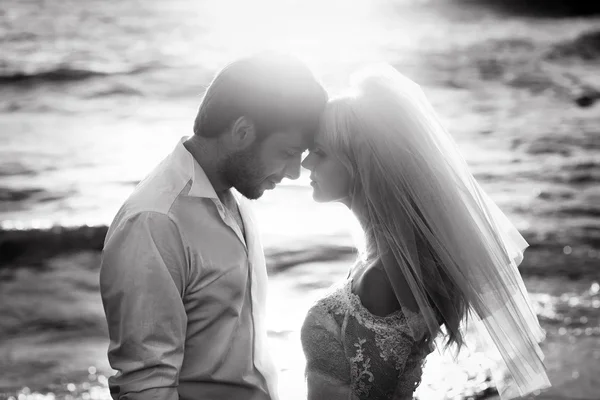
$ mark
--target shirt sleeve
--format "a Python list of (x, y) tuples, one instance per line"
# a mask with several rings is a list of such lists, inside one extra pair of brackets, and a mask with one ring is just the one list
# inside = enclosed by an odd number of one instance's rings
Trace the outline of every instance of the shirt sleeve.
[(132, 399), (178, 400), (178, 380), (183, 358), (187, 318), (182, 299), (188, 270), (183, 241), (175, 223), (166, 215), (155, 212), (143, 212), (121, 220), (105, 243), (100, 273), (100, 285), (103, 304), (108, 326), (110, 342), (108, 353), (109, 363), (118, 373), (108, 380), (113, 399), (127, 400)]

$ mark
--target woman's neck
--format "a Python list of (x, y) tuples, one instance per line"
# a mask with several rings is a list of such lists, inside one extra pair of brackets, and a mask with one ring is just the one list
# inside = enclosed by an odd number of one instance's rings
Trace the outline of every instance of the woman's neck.
[(354, 215), (358, 221), (363, 231), (366, 232), (368, 228), (368, 220), (366, 203), (363, 199), (359, 199), (358, 196), (349, 196), (340, 201), (344, 204), (349, 208)]
[[(382, 236), (376, 239), (376, 236), (368, 214), (367, 206), (365, 201), (353, 201), (351, 209), (358, 221), (364, 233), (366, 245), (365, 263), (369, 267), (358, 271), (356, 278), (359, 279), (363, 277), (368, 270), (379, 270), (380, 272), (374, 271), (372, 275), (377, 276), (375, 287), (372, 288), (375, 292), (380, 291), (386, 294), (384, 304), (393, 308), (400, 304), (414, 312), (416, 312), (419, 308), (408, 282), (396, 262), (392, 252), (386, 248), (386, 242), (378, 243), (377, 239), (383, 240)], [(393, 277), (394, 281), (393, 286), (387, 269), (396, 272)], [(394, 285), (398, 289), (394, 291)]]

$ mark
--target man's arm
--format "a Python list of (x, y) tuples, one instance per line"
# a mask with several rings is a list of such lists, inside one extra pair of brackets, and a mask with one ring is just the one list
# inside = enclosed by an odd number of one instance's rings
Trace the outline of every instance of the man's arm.
[(109, 331), (110, 343), (108, 354), (110, 364), (118, 373), (109, 379), (112, 399), (137, 399), (178, 400), (177, 390), (179, 374), (183, 360), (187, 317), (182, 300), (187, 274), (187, 266), (184, 247), (179, 231), (171, 219), (166, 215), (154, 212), (143, 212), (127, 218), (119, 224), (108, 239), (103, 252), (100, 279), (101, 294)]

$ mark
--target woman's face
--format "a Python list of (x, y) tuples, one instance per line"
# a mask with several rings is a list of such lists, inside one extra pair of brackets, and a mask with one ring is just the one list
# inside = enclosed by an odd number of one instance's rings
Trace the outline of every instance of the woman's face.
[(323, 133), (321, 129), (315, 139), (314, 145), (310, 150), (309, 155), (302, 161), (302, 166), (311, 171), (311, 185), (313, 188), (313, 199), (318, 202), (347, 201), (350, 193), (351, 178), (347, 169), (333, 153), (331, 148), (325, 145), (323, 138)]

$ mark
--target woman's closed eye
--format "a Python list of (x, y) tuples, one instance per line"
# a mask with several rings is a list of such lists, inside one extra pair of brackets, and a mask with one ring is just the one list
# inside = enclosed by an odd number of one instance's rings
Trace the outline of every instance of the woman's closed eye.
[(311, 153), (316, 155), (320, 157), (322, 157), (326, 156), (325, 152), (319, 148), (316, 148), (311, 150)]

